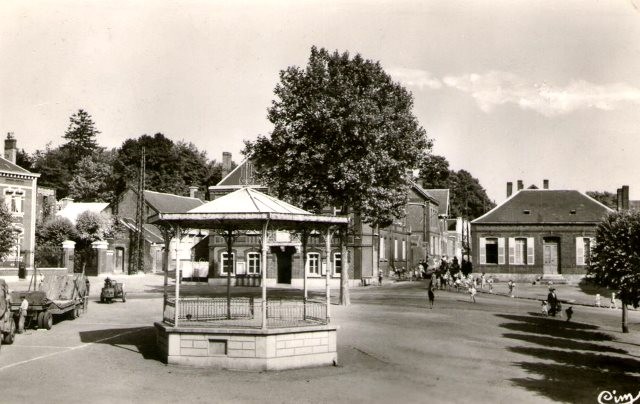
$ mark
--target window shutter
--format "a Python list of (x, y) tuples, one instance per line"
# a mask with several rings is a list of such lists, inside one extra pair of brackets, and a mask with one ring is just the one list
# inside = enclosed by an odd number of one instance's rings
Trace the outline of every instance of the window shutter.
[(508, 254), (509, 264), (512, 265), (515, 263), (515, 238), (508, 238)]
[(480, 253), (479, 258), (480, 264), (486, 264), (486, 239), (484, 238), (479, 238), (480, 250), (479, 249)]
[(584, 258), (584, 242), (582, 237), (576, 237), (576, 265), (581, 266), (585, 265)]
[(498, 264), (503, 265), (505, 264), (505, 238), (498, 238)]
[(527, 264), (530, 265), (534, 265), (535, 259), (534, 238), (532, 237), (528, 237), (527, 240)]

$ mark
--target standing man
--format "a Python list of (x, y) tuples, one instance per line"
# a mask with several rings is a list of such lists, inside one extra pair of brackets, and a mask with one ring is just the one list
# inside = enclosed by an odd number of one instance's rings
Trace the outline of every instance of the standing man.
[(549, 315), (554, 316), (556, 315), (557, 309), (557, 304), (558, 302), (554, 287), (550, 287), (548, 295), (547, 300), (549, 307)]
[(26, 296), (24, 296), (20, 306), (20, 311), (18, 327), (18, 333), (22, 333), (24, 332), (24, 328), (25, 320), (26, 318), (29, 305)]
[(433, 308), (435, 297), (432, 285), (430, 284), (428, 288), (428, 297), (430, 305), (430, 308), (433, 309)]
[(379, 282), (379, 286), (382, 286), (383, 277), (383, 273), (382, 269), (380, 269), (378, 275)]

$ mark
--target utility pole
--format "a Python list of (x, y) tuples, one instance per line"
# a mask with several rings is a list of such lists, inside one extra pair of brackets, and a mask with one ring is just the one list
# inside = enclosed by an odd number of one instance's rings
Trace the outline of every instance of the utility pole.
[(146, 162), (145, 149), (143, 146), (140, 164), (140, 168), (138, 180), (136, 212), (136, 230), (132, 257), (129, 274), (134, 274), (140, 271), (144, 271), (144, 234), (145, 212), (145, 199), (144, 195), (145, 183), (145, 168)]

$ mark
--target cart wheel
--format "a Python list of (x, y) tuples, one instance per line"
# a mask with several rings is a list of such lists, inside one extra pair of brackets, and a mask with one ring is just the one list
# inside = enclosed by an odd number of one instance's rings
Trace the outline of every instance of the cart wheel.
[(43, 328), (49, 330), (52, 328), (53, 324), (53, 318), (51, 313), (49, 312), (45, 312), (43, 318)]
[(39, 312), (37, 315), (37, 328), (43, 328), (43, 322), (45, 314), (45, 312)]
[(123, 303), (126, 302), (126, 293), (124, 292), (123, 291), (122, 300)]
[(11, 344), (14, 342), (15, 336), (16, 326), (14, 321), (12, 317), (10, 320), (9, 331), (2, 339), (5, 344)]

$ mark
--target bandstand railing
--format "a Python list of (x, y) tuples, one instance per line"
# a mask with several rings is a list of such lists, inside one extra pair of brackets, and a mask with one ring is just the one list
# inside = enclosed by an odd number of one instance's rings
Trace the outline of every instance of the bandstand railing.
[[(263, 328), (262, 319), (262, 300), (251, 297), (231, 297), (229, 311), (227, 298), (219, 297), (179, 297), (179, 314), (178, 318), (179, 326), (200, 327), (222, 327)], [(266, 328), (303, 327), (301, 326), (328, 324), (327, 309), (325, 302), (307, 299), (275, 298), (268, 298), (266, 305)], [(175, 297), (168, 297), (165, 301), (163, 320), (166, 324), (175, 325), (175, 313), (176, 301)]]

